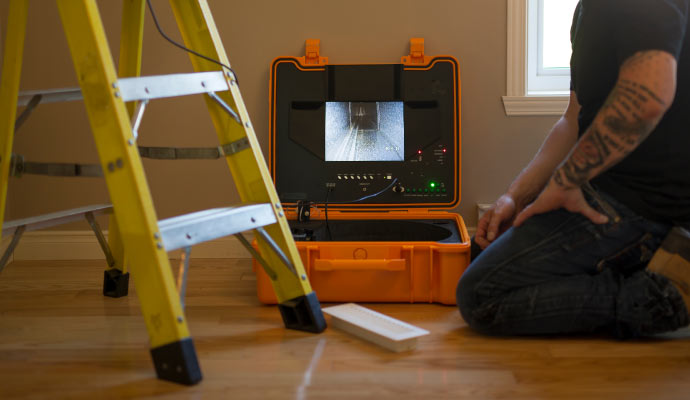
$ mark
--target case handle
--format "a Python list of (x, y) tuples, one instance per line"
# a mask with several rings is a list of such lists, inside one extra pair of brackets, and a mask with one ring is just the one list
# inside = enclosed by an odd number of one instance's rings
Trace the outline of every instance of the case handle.
[(361, 271), (365, 270), (372, 271), (405, 271), (405, 259), (367, 259), (363, 260), (353, 259), (336, 259), (332, 260), (322, 259), (315, 259), (313, 267), (315, 271), (334, 271), (357, 270)]

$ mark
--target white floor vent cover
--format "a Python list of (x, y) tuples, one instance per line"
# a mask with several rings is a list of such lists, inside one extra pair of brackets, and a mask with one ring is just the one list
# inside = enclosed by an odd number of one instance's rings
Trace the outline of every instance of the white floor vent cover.
[(407, 351), (415, 348), (418, 337), (429, 334), (430, 332), (353, 303), (324, 308), (321, 310), (332, 317), (331, 322), (332, 326), (395, 352)]

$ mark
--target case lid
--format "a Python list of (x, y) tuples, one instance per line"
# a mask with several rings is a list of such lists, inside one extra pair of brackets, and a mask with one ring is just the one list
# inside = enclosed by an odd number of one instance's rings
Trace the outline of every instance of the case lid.
[(320, 56), (319, 40), (307, 40), (305, 57), (281, 57), (274, 60), (271, 70), (270, 97), (270, 138), (269, 159), (270, 169), (280, 200), (288, 207), (299, 202), (326, 203), (331, 210), (389, 210), (414, 208), (429, 209), (452, 209), (460, 202), (461, 173), (460, 74), (457, 60), (450, 56), (425, 56), (423, 39), (415, 38), (410, 41), (410, 54), (394, 64), (368, 64), (336, 65), (328, 64), (328, 58)]

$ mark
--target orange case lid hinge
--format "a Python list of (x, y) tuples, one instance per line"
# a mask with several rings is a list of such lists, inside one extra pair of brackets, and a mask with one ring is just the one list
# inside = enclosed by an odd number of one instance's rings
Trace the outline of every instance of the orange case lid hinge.
[(427, 65), (430, 61), (432, 57), (424, 55), (424, 38), (410, 38), (410, 52), (409, 56), (405, 56), (401, 58), (402, 64), (407, 65)]
[(304, 65), (326, 65), (328, 62), (328, 57), (320, 57), (320, 39), (307, 39), (305, 45), (305, 57), (300, 57), (301, 63)]

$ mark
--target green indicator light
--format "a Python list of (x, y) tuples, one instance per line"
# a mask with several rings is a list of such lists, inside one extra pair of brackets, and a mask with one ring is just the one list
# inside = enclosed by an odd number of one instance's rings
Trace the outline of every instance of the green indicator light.
[(435, 182), (431, 182), (430, 185), (431, 188), (435, 188), (436, 184)]

